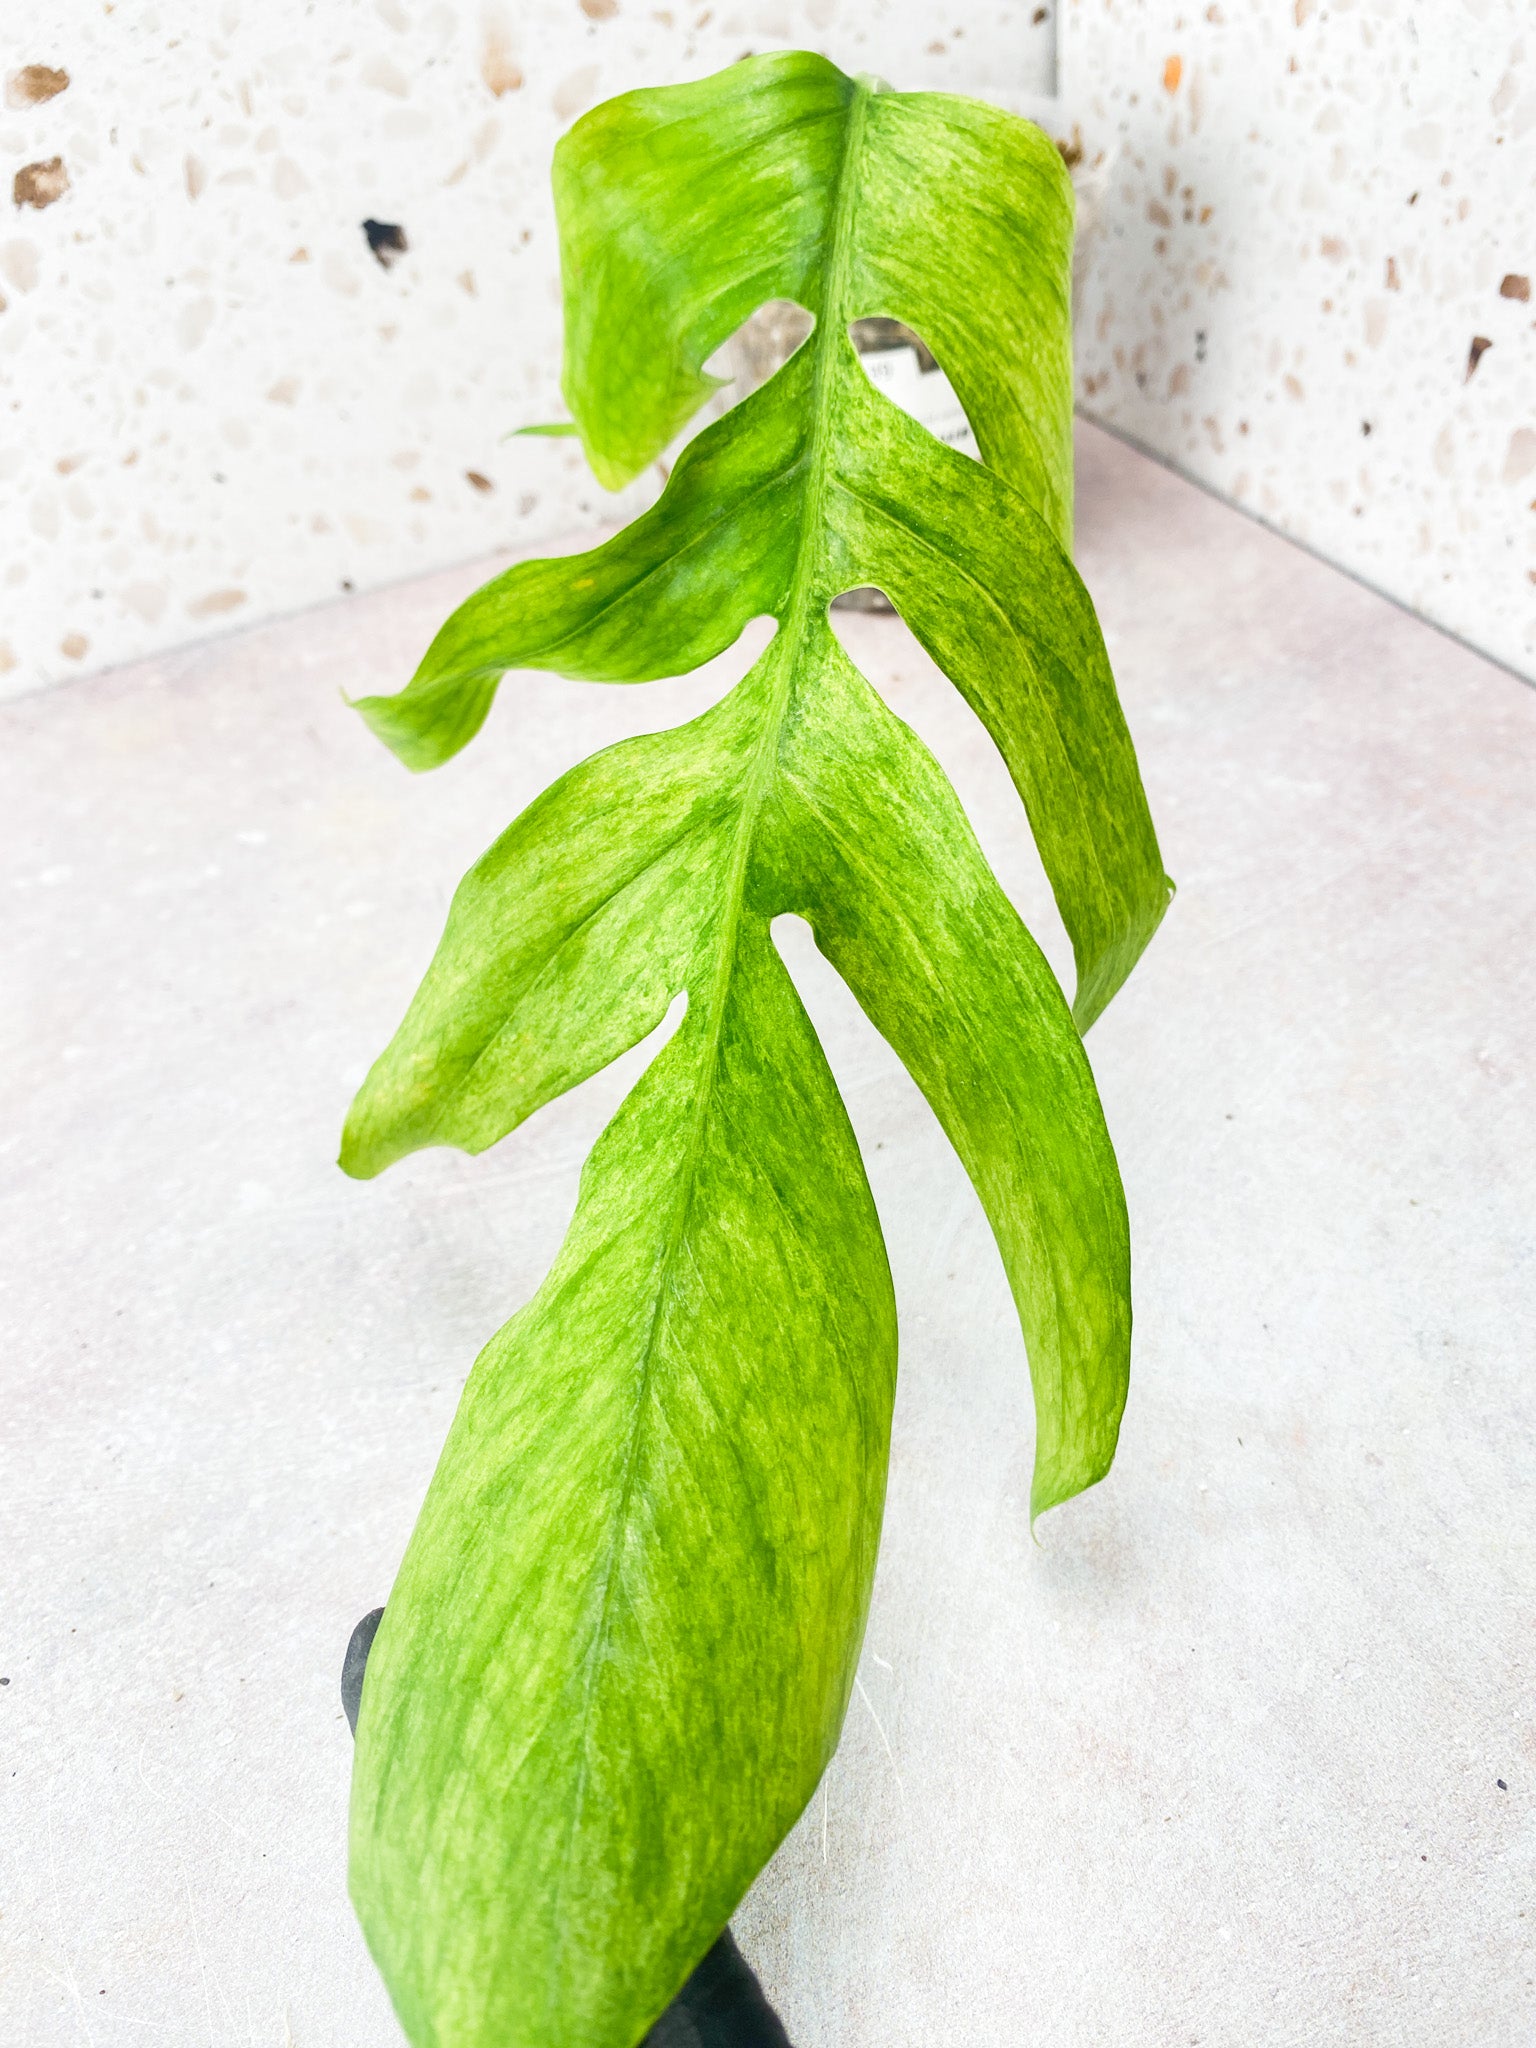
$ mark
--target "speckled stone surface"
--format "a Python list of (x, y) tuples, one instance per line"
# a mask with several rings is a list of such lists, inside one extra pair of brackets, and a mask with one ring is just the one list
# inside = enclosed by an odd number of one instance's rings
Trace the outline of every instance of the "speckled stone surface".
[(1031, 114), (1080, 150), (1079, 398), (1088, 411), (1529, 677), (1536, 672), (1536, 59), (1527, 0), (1064, 0), (974, 0), (939, 13), (912, 0), (744, 0), (739, 6), (638, 8), (626, 0), (527, 0), (477, 9), (376, 0), (133, 4), (60, 0), (5, 43), (0, 164), (12, 202), (0, 231), (0, 697), (311, 604), (642, 506), (657, 478), (606, 502), (568, 443), (504, 439), (516, 425), (559, 416), (559, 290), (547, 167), (558, 135), (609, 93), (706, 74), (750, 50), (807, 46), (905, 87), (973, 92)]
[(1536, 45), (1529, 0), (1132, 0), (1067, 0), (1061, 25), (1062, 87), (1082, 139), (1097, 235), (1077, 321), (1079, 397), (1085, 407), (1287, 533), (1536, 679)]
[[(1536, 1423), (1530, 1053), (1536, 693), (1104, 435), (1082, 430), (1081, 563), (1101, 608), (1179, 895), (1148, 958), (1090, 1040), (1133, 1211), (1139, 1320), (1133, 1399), (1111, 1479), (1028, 1534), (1031, 1423), (1019, 1338), (984, 1220), (929, 1113), (790, 920), (779, 930), (847, 1094), (890, 1242), (904, 1338), (889, 1506), (874, 1612), (844, 1742), (824, 1788), (736, 1921), (798, 2048), (1188, 2048), (1524, 2048), (1536, 2031), (1530, 1866), (1536, 1837)], [(256, 2043), (263, 2048), (390, 2048), (400, 2037), (349, 1914), (342, 1862), (350, 1745), (337, 1685), (352, 1624), (383, 1599), (474, 1352), (538, 1281), (570, 1216), (580, 1161), (644, 1054), (548, 1110), (481, 1161), (429, 1153), (359, 1187), (330, 1165), (347, 1095), (399, 1016), (464, 866), (554, 773), (609, 739), (688, 715), (740, 669), (743, 651), (688, 680), (626, 691), (517, 678), (471, 752), (434, 777), (409, 779), (344, 708), (339, 693), (394, 687), (473, 572), (444, 574), (12, 704), (0, 713), (5, 954), (0, 1171), (5, 1405), (0, 1460), (0, 2007), (14, 2048)], [(1058, 960), (1063, 948), (1010, 786), (969, 714), (892, 619), (846, 617), (839, 630), (956, 777), (1000, 872)]]

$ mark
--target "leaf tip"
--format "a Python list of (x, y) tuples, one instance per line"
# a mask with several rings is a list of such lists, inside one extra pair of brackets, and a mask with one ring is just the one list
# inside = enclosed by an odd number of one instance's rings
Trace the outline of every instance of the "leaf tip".
[(350, 708), (358, 714), (376, 738), (382, 742), (411, 773), (420, 774), (438, 766), (464, 743), (463, 739), (445, 749), (429, 732), (423, 733), (401, 704), (407, 692), (403, 691), (394, 696), (370, 696), (346, 700)]
[(337, 1158), (339, 1169), (353, 1180), (366, 1181), (375, 1177), (398, 1156), (398, 1152), (390, 1150), (386, 1141), (381, 1143), (376, 1103), (369, 1103), (370, 1086), (375, 1075), (371, 1072), (349, 1106), (344, 1122)]
[(352, 1132), (350, 1121), (344, 1131), (336, 1162), (340, 1170), (350, 1178), (361, 1181), (375, 1177), (379, 1169), (368, 1157), (366, 1148), (357, 1141)]
[(1048, 1512), (1069, 1502), (1101, 1482), (1112, 1468), (1118, 1443), (1120, 1417), (1123, 1407), (1123, 1393), (1115, 1410), (1107, 1438), (1100, 1429), (1095, 1431), (1096, 1443), (1083, 1445), (1078, 1456), (1055, 1454), (1037, 1458), (1031, 1486), (1029, 1512), (1032, 1538), (1040, 1518)]
[(1064, 1485), (1057, 1479), (1045, 1478), (1037, 1471), (1031, 1489), (1029, 1512), (1029, 1528), (1032, 1541), (1039, 1547), (1037, 1531), (1039, 1520), (1049, 1512), (1073, 1499), (1089, 1485), (1097, 1483), (1097, 1478), (1081, 1483), (1069, 1483)]

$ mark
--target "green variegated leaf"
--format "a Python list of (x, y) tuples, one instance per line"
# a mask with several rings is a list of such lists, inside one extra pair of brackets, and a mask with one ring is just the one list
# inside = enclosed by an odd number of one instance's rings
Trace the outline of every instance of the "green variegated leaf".
[[(755, 58), (698, 85), (627, 95), (578, 122), (555, 161), (567, 309), (566, 397), (598, 475), (619, 485), (662, 450), (714, 388), (703, 364), (760, 303), (797, 299), (816, 329), (779, 373), (686, 446), (656, 507), (599, 550), (511, 568), (449, 619), (406, 691), (359, 707), (409, 767), (436, 766), (473, 737), (508, 669), (638, 683), (703, 663), (766, 612), (777, 631), (751, 672), (718, 706), (683, 728), (624, 743), (573, 769), (521, 816), (462, 883), (429, 975), (348, 1116), (342, 1164), (361, 1177), (431, 1143), (480, 1150), (647, 1035), (682, 994), (686, 1012), (588, 1160), (573, 1226), (548, 1281), (477, 1362), (374, 1646), (359, 1722), (352, 1811), (353, 1898), (409, 2034), (423, 2048), (635, 2048), (808, 1799), (836, 1743), (861, 1639), (877, 1550), (895, 1369), (894, 1313), (884, 1250), (858, 1151), (822, 1054), (769, 934), (774, 916), (797, 912), (924, 1091), (969, 1171), (998, 1240), (1025, 1334), (1037, 1421), (1033, 1513), (1066, 1500), (1109, 1469), (1125, 1395), (1130, 1329), (1128, 1247), (1120, 1183), (1079, 1033), (1115, 992), (1157, 924), (1168, 890), (1092, 607), (1070, 563), (1069, 188), (1053, 147), (1032, 127), (965, 100), (881, 92), (813, 56)], [(938, 765), (849, 664), (827, 622), (832, 598), (866, 583), (883, 588), (989, 729), (1018, 787), (1078, 961), (1076, 1016), (994, 878)], [(966, 405), (984, 462), (950, 452), (872, 390), (847, 335), (853, 319), (895, 317), (922, 334)]]

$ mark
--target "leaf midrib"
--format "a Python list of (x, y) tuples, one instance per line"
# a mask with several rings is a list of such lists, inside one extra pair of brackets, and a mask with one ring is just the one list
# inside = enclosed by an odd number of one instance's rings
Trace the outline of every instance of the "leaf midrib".
[(657, 1344), (671, 1292), (671, 1272), (686, 1233), (719, 1063), (725, 1013), (740, 944), (747, 870), (758, 821), (773, 775), (798, 670), (797, 658), (816, 623), (817, 547), (824, 544), (824, 507), (832, 453), (831, 396), (839, 347), (846, 344), (844, 311), (851, 258), (855, 176), (872, 86), (862, 78), (853, 82), (817, 325), (809, 344), (814, 352), (808, 467), (795, 565), (774, 643), (765, 658), (773, 666), (773, 687), (745, 787), (722, 911), (716, 970), (710, 986), (704, 1048), (693, 1108), (677, 1172), (672, 1210), (657, 1267), (652, 1308), (641, 1357), (621, 1495), (612, 1522), (597, 1625), (585, 1659), (577, 1775), (565, 1845), (556, 1871), (552, 1912), (554, 1932), (549, 1981), (550, 2011), (558, 2009), (558, 1980), (566, 1927), (561, 1901), (586, 1791), (592, 1694), (607, 1639), (615, 1576), (633, 1494)]
[[(716, 538), (721, 524), (727, 518), (735, 519), (763, 496), (785, 485), (806, 462), (805, 454), (796, 454), (792, 460), (773, 472), (744, 495), (716, 513), (711, 521), (673, 550), (646, 567), (577, 623), (532, 652), (528, 660), (542, 664), (572, 640), (589, 634), (591, 627), (632, 596), (654, 577), (675, 566), (688, 552)], [(500, 677), (506, 671), (499, 664), (494, 672)]]

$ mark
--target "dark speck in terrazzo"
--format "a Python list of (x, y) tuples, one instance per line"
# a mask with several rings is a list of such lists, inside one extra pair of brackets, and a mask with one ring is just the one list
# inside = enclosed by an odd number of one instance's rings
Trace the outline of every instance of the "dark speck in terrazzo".
[(368, 218), (361, 224), (370, 250), (382, 268), (388, 270), (399, 257), (408, 251), (408, 243), (403, 226)]
[(41, 210), (53, 204), (70, 189), (70, 178), (61, 158), (56, 156), (50, 159), (27, 164), (16, 172), (13, 181), (13, 204), (19, 208), (25, 206)]
[(8, 78), (5, 97), (7, 105), (15, 109), (43, 104), (66, 90), (70, 83), (69, 72), (32, 62), (22, 67)]

